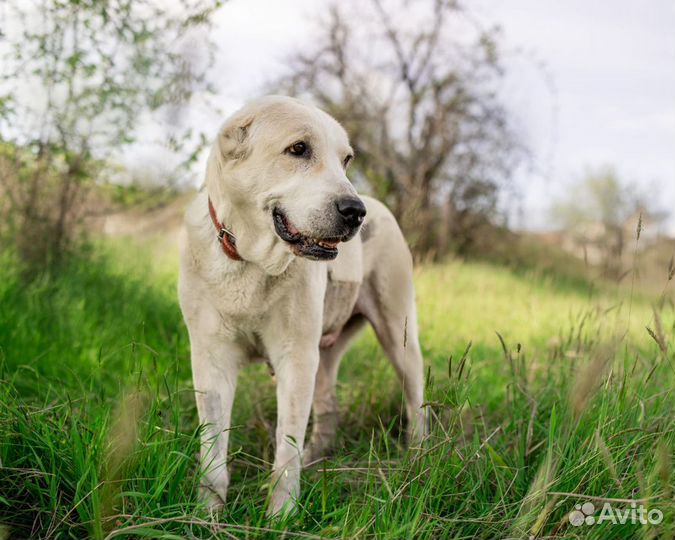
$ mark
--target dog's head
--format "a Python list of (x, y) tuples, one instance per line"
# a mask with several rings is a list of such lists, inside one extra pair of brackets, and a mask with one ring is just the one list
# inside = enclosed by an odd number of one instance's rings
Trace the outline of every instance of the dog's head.
[(210, 155), (206, 181), (208, 191), (219, 215), (233, 231), (237, 239), (237, 248), (244, 259), (259, 263), (270, 273), (277, 274), (285, 268), (293, 255), (316, 260), (331, 260), (337, 256), (339, 243), (350, 239), (357, 233), (367, 210), (345, 174), (353, 155), (346, 132), (335, 119), (313, 106), (295, 99), (281, 96), (270, 96), (251, 103), (233, 115), (221, 129)]

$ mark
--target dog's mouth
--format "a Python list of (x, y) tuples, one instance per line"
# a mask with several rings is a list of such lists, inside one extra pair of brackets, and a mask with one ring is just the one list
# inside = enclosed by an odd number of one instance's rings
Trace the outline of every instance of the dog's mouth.
[(314, 260), (332, 260), (336, 258), (338, 254), (337, 245), (344, 239), (340, 237), (314, 238), (300, 233), (296, 228), (279, 208), (274, 208), (272, 214), (275, 230), (278, 236), (283, 240), (290, 245), (291, 249), (296, 255), (308, 258)]

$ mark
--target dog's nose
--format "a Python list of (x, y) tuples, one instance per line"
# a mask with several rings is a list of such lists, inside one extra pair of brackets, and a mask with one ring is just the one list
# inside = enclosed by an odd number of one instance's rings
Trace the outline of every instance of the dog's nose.
[(340, 214), (348, 226), (352, 227), (356, 227), (361, 224), (366, 214), (366, 209), (364, 204), (359, 198), (353, 197), (344, 197), (336, 201), (337, 210)]

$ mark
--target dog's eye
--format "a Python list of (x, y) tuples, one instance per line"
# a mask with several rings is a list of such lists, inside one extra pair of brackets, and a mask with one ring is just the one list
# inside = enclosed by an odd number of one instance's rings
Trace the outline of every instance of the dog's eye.
[(350, 154), (351, 155), (347, 155), (344, 160), (343, 163), (344, 168), (347, 168), (350, 163), (353, 159), (354, 156)]
[(287, 148), (287, 152), (295, 156), (301, 157), (305, 156), (308, 152), (308, 148), (305, 142), (299, 141)]

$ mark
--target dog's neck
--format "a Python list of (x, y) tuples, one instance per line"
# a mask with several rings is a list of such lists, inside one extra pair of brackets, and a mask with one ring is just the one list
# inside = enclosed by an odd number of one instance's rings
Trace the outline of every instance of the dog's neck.
[[(218, 253), (219, 258), (225, 263), (229, 271), (239, 270), (252, 264), (262, 267), (267, 274), (277, 276), (284, 272), (295, 258), (286, 245), (274, 234), (259, 234), (266, 225), (256, 211), (242, 201), (235, 202), (225, 188), (230, 180), (223, 164), (219, 158), (218, 150), (215, 145), (208, 158), (205, 182), (202, 191), (204, 196), (198, 198), (194, 209), (195, 227), (202, 232), (197, 236), (212, 242), (214, 229), (218, 233), (216, 241), (221, 247), (218, 251), (224, 251), (227, 257), (223, 257), (222, 253)], [(236, 248), (231, 252), (237, 254), (238, 258), (233, 257), (228, 254), (220, 236), (220, 229), (226, 229), (223, 239), (227, 239)], [(209, 197), (216, 212), (217, 224), (207, 210)]]
[[(216, 191), (211, 194), (206, 188), (202, 188), (199, 193), (188, 206), (185, 217), (187, 237), (192, 249), (209, 251), (211, 255), (210, 263), (221, 273), (239, 273), (258, 267), (271, 276), (278, 276), (285, 272), (294, 261), (300, 264), (306, 262), (295, 257), (288, 247), (271, 231), (272, 225), (266, 230), (264, 221), (254, 215), (254, 210), (238, 208), (226, 197)], [(214, 224), (209, 211), (209, 195), (219, 223), (231, 233), (236, 242), (235, 247), (240, 260), (234, 259), (223, 253), (223, 248), (218, 233), (221, 226)]]
[(236, 245), (236, 239), (230, 230), (229, 230), (219, 221), (210, 197), (208, 197), (208, 207), (211, 220), (217, 232), (217, 236), (223, 252), (231, 259), (237, 261), (241, 261), (242, 259), (237, 250)]

